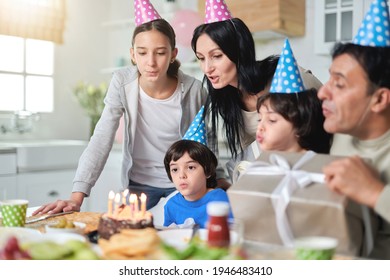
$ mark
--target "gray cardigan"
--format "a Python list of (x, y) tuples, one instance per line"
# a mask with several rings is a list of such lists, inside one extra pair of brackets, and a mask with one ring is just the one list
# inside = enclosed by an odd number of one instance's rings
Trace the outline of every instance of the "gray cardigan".
[[(137, 68), (133, 66), (128, 67), (114, 72), (106, 97), (104, 101), (105, 105), (102, 115), (96, 126), (94, 133), (79, 160), (78, 166), (73, 183), (73, 188), (72, 192), (81, 192), (88, 196), (100, 175), (104, 167), (114, 142), (116, 132), (119, 125), (120, 118), (124, 115), (124, 128), (123, 155), (121, 175), (121, 182), (124, 187), (129, 185), (129, 175), (133, 162), (132, 155), (137, 119), (139, 89), (138, 80), (138, 72)], [(184, 135), (200, 108), (205, 103), (207, 96), (207, 92), (200, 81), (192, 77), (185, 74), (179, 70), (178, 77), (178, 81), (182, 89), (181, 104), (182, 114), (180, 128), (180, 137)], [(211, 134), (211, 130), (209, 128), (207, 137), (208, 145), (212, 147), (212, 142), (217, 138)], [(223, 169), (219, 166), (217, 172), (217, 178), (224, 178)], [(218, 158), (218, 150), (213, 151)]]

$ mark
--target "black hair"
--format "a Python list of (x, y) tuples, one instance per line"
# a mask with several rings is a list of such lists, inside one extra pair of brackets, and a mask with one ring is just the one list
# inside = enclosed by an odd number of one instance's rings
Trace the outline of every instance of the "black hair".
[(216, 170), (218, 163), (218, 161), (214, 153), (206, 146), (198, 142), (190, 140), (180, 140), (173, 143), (167, 151), (164, 158), (164, 165), (169, 179), (172, 181), (172, 178), (170, 170), (170, 162), (179, 160), (187, 152), (191, 159), (198, 162), (203, 168), (207, 178), (206, 183), (207, 188), (215, 188), (217, 185), (216, 174)]
[(274, 111), (282, 116), (286, 120), (291, 123), (296, 132), (297, 137), (297, 141), (301, 148), (314, 151), (314, 152), (327, 154), (329, 153), (333, 137), (324, 130), (323, 124), (325, 119), (322, 113), (322, 101), (318, 98), (316, 89), (312, 88), (295, 94), (277, 93), (267, 93), (259, 97), (257, 103), (257, 112), (267, 99), (269, 101), (271, 106)]
[[(136, 27), (133, 33), (132, 42), (132, 47), (134, 44), (135, 38), (139, 33), (154, 30), (156, 30), (165, 35), (169, 40), (171, 46), (171, 50), (174, 50), (176, 46), (176, 37), (175, 32), (173, 28), (166, 20), (162, 19), (155, 19), (157, 20), (150, 21), (142, 24)], [(175, 79), (178, 75), (178, 70), (180, 66), (180, 62), (176, 59), (175, 60), (172, 64), (171, 62), (167, 71), (167, 75), (171, 77), (175, 77)]]
[(244, 122), (241, 110), (243, 107), (242, 99), (243, 95), (242, 92), (255, 95), (264, 90), (271, 80), (277, 64), (278, 59), (275, 60), (276, 56), (271, 56), (261, 61), (256, 61), (255, 46), (253, 38), (249, 29), (241, 19), (237, 18), (233, 19), (205, 24), (198, 26), (194, 31), (191, 43), (193, 51), (197, 53), (196, 44), (198, 39), (202, 34), (206, 34), (219, 46), (222, 51), (232, 62), (236, 64), (238, 81), (238, 88), (228, 85), (221, 89), (214, 89), (205, 75), (202, 83), (206, 83), (209, 94), (205, 106), (207, 112), (211, 112), (211, 128), (213, 133), (217, 136), (218, 122), (218, 114), (223, 118), (223, 127), (228, 145), (233, 157), (237, 157), (238, 152), (243, 150), (240, 139), (244, 128)]
[(336, 43), (332, 51), (332, 56), (333, 60), (337, 57), (343, 54), (347, 54), (351, 56), (359, 63), (362, 68), (366, 73), (370, 83), (369, 84), (368, 94), (373, 94), (376, 87), (383, 87), (390, 88), (390, 47), (380, 47), (362, 46), (350, 43)]

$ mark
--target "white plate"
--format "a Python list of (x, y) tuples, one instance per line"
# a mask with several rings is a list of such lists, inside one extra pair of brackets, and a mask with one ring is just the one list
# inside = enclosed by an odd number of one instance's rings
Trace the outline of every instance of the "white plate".
[[(158, 234), (162, 241), (169, 245), (174, 247), (177, 249), (185, 249), (188, 244), (190, 240), (192, 233), (192, 229), (168, 229), (166, 230), (158, 231)], [(230, 231), (230, 245), (234, 245), (238, 243), (238, 236), (236, 232), (232, 231)], [(204, 241), (206, 241), (208, 232), (207, 229), (199, 229), (198, 232), (199, 238)]]
[(46, 233), (41, 235), (40, 241), (52, 241), (61, 244), (66, 242), (70, 240), (77, 240), (81, 241), (86, 242), (87, 240), (84, 236), (76, 233), (67, 233), (65, 232), (57, 233), (49, 232), (51, 233)]
[(39, 240), (40, 239), (42, 235), (40, 231), (35, 229), (19, 227), (0, 227), (0, 249), (3, 248), (6, 243), (11, 236), (15, 236), (20, 242), (27, 242)]

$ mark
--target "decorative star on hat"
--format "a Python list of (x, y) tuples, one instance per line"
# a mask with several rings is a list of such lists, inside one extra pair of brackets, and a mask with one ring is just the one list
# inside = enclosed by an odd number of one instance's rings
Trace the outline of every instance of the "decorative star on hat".
[(206, 0), (205, 11), (205, 23), (209, 23), (222, 21), (227, 20), (232, 18), (232, 16), (224, 0)]
[(161, 17), (149, 0), (134, 0), (135, 21), (136, 26), (138, 26), (144, 23), (146, 23), (157, 19), (161, 19)]
[(365, 17), (356, 35), (353, 40), (353, 43), (359, 45), (363, 46), (382, 47), (390, 47), (390, 29), (389, 8), (387, 4), (387, 0), (375, 0), (371, 3), (370, 8)]
[(205, 122), (203, 118), (204, 107), (203, 105), (195, 117), (192, 123), (183, 137), (184, 140), (190, 140), (198, 142), (204, 145), (208, 145), (206, 143), (206, 136)]
[(297, 93), (301, 92), (305, 90), (298, 66), (295, 59), (288, 39), (285, 40), (283, 51), (280, 56), (274, 76), (271, 84), (270, 93), (286, 93), (288, 94), (293, 93)]

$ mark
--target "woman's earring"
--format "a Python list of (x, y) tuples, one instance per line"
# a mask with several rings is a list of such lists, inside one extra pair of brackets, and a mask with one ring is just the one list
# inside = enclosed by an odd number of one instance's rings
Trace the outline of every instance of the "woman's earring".
[(170, 63), (172, 63), (170, 64), (174, 63), (175, 59), (172, 59)]

